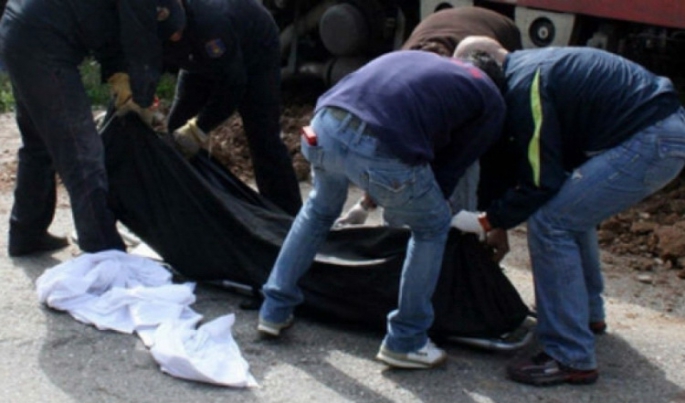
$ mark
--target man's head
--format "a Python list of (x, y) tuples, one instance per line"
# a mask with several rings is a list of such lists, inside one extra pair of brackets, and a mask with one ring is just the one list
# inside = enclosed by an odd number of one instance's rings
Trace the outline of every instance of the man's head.
[(181, 39), (182, 33), (185, 28), (186, 22), (186, 15), (184, 6), (181, 0), (157, 0), (157, 7), (158, 35), (162, 41), (170, 40), (175, 42)]
[(500, 64), (502, 64), (506, 56), (509, 52), (497, 41), (487, 36), (468, 36), (461, 41), (457, 46), (453, 55), (455, 57), (463, 59), (469, 54), (475, 51), (480, 51), (488, 54), (496, 61)]
[(460, 59), (470, 63), (485, 73), (489, 77), (502, 93), (506, 90), (506, 81), (502, 67), (490, 54), (480, 50), (474, 50), (462, 57)]
[(450, 46), (449, 44), (444, 41), (438, 40), (433, 39), (420, 42), (411, 48), (411, 50), (417, 50), (429, 52), (437, 54), (441, 56), (450, 57), (452, 54), (455, 47), (454, 45)]
[(499, 89), (503, 92), (506, 87), (506, 82), (502, 68), (502, 64), (508, 52), (500, 43), (493, 39), (485, 36), (470, 36), (463, 39), (456, 47), (453, 57), (467, 61), (486, 73)]

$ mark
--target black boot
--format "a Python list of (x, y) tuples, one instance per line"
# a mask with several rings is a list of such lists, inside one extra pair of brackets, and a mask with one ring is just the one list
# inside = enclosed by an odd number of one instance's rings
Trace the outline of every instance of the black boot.
[(64, 237), (57, 237), (46, 232), (39, 236), (26, 237), (10, 235), (8, 250), (9, 257), (16, 257), (28, 255), (36, 253), (52, 251), (54, 250), (63, 248), (69, 245), (69, 241)]

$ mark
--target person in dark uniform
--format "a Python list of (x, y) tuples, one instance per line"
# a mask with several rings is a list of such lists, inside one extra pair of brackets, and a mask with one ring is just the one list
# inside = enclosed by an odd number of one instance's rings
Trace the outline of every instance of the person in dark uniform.
[(144, 117), (149, 116), (147, 107), (151, 105), (162, 67), (161, 21), (172, 20), (170, 10), (176, 10), (175, 0), (9, 0), (0, 24), (0, 54), (9, 74), (16, 103), (16, 118), (23, 144), (19, 151), (14, 205), (11, 211), (8, 252), (11, 257), (56, 249), (68, 245), (67, 239), (50, 235), (48, 228), (53, 219), (56, 205), (56, 173), (58, 173), (68, 192), (80, 248), (87, 253), (113, 249), (125, 250), (125, 246), (116, 229), (116, 220), (107, 203), (108, 183), (104, 163), (103, 145), (97, 132), (89, 100), (81, 79), (79, 67), (85, 57), (92, 55), (100, 64), (103, 79), (111, 83), (118, 114), (133, 111)]
[(595, 336), (606, 330), (600, 255), (596, 229), (599, 223), (656, 192), (678, 176), (685, 164), (685, 113), (673, 84), (668, 78), (654, 75), (643, 67), (619, 56), (598, 49), (577, 47), (549, 48), (508, 52), (490, 37), (464, 38), (456, 50), (458, 55), (468, 57), (472, 52), (485, 51), (502, 64), (506, 80), (504, 95), (507, 106), (506, 133), (512, 137), (512, 151), (519, 155), (520, 165), (503, 168), (519, 172), (518, 182), (483, 212), (461, 211), (454, 218), (453, 225), (464, 231), (481, 234), (494, 231), (503, 232), (525, 221), (527, 225), (528, 245), (535, 286), (537, 317), (536, 332), (542, 351), (532, 357), (514, 362), (507, 367), (507, 374), (514, 381), (535, 385), (546, 385), (559, 383), (586, 384), (595, 382), (599, 377), (595, 353)]
[(166, 43), (165, 62), (167, 66), (180, 68), (175, 98), (169, 114), (167, 126), (179, 149), (190, 159), (207, 141), (209, 132), (223, 123), (237, 110), (241, 116), (252, 160), (256, 183), (260, 193), (287, 213), (296, 215), (302, 204), (299, 186), (289, 153), (280, 136), (280, 61), (278, 28), (270, 13), (256, 0), (186, 0), (187, 25), (180, 41)]

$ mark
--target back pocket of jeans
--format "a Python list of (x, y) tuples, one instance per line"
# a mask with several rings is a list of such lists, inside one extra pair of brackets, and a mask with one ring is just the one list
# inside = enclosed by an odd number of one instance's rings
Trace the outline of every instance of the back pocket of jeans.
[(662, 135), (658, 137), (659, 156), (663, 158), (685, 158), (685, 139), (681, 136)]
[(385, 207), (393, 207), (403, 205), (412, 199), (416, 180), (414, 171), (410, 169), (377, 169), (371, 168), (368, 172), (368, 192), (377, 203)]
[(301, 150), (302, 154), (307, 161), (313, 166), (321, 166), (322, 164), (324, 151), (322, 147), (309, 144), (304, 138), (301, 138)]

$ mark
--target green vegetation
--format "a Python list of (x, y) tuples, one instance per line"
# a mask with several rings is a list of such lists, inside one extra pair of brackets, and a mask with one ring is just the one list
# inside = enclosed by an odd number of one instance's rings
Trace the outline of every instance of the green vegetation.
[(107, 106), (110, 99), (110, 94), (108, 86), (105, 84), (101, 83), (100, 71), (99, 64), (93, 60), (86, 60), (80, 67), (82, 81), (86, 89), (86, 92), (94, 108), (101, 109)]
[[(105, 108), (110, 98), (109, 89), (106, 84), (101, 83), (99, 64), (91, 59), (87, 59), (80, 67), (82, 79), (88, 95), (94, 108), (99, 109)], [(7, 73), (0, 71), (0, 112), (11, 112), (14, 108), (14, 99), (11, 88), (11, 84)], [(158, 86), (157, 94), (163, 107), (168, 107), (173, 99), (175, 88), (175, 76), (168, 74), (164, 74)]]
[(11, 84), (8, 76), (6, 72), (2, 72), (0, 75), (0, 112), (6, 112), (11, 110), (14, 106), (14, 99), (11, 88)]

